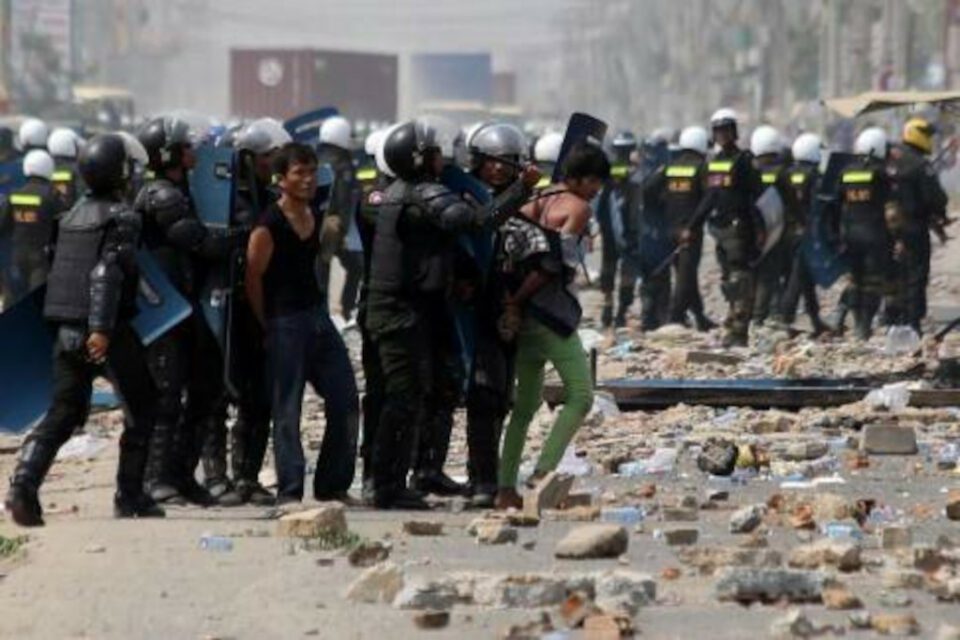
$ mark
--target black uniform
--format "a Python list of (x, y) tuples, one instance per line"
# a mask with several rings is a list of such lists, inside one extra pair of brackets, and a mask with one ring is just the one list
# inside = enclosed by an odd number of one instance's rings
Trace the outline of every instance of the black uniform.
[(891, 195), (891, 183), (882, 160), (870, 158), (858, 158), (842, 172), (840, 180), (841, 217), (840, 224), (840, 236), (850, 265), (852, 282), (848, 299), (853, 311), (857, 336), (864, 340), (870, 337), (873, 319), (879, 308), (884, 293), (889, 284), (893, 268), (892, 257), (894, 239), (887, 226), (885, 209)]
[(339, 232), (335, 233), (328, 232), (328, 223), (324, 223), (320, 252), (317, 267), (317, 275), (325, 306), (329, 305), (329, 292), (330, 266), (334, 255), (339, 259), (346, 272), (345, 286), (353, 289), (355, 295), (357, 288), (357, 283), (362, 276), (361, 267), (345, 249), (344, 240), (360, 198), (360, 186), (357, 181), (352, 154), (347, 150), (334, 145), (321, 144), (318, 149), (318, 164), (329, 164), (335, 175), (335, 180), (328, 207), (325, 217), (338, 219)]
[(760, 177), (753, 164), (750, 152), (734, 147), (722, 150), (707, 165), (707, 192), (694, 219), (707, 215), (708, 229), (716, 240), (718, 260), (722, 270), (723, 292), (730, 305), (729, 313), (724, 323), (726, 331), (725, 341), (730, 344), (746, 344), (755, 296), (755, 261), (759, 256), (758, 231), (764, 228), (755, 204), (763, 188)]
[[(786, 287), (793, 255), (794, 243), (790, 242), (785, 228), (780, 238), (761, 259), (757, 265), (756, 288), (752, 319), (756, 323), (764, 323), (772, 313), (776, 314), (780, 307), (782, 293)], [(780, 156), (772, 154), (757, 157), (754, 162), (760, 174), (763, 189), (775, 188), (783, 201), (785, 212), (796, 208), (792, 201), (794, 192), (790, 182), (789, 173)]]
[(633, 303), (638, 278), (637, 259), (638, 234), (637, 229), (639, 211), (637, 202), (631, 199), (631, 176), (634, 168), (626, 161), (619, 161), (612, 164), (610, 178), (599, 195), (596, 216), (600, 228), (602, 243), (602, 254), (600, 287), (605, 297), (602, 324), (608, 327), (613, 321), (613, 291), (617, 288), (616, 277), (619, 264), (620, 277), (616, 326), (623, 326), (626, 321), (626, 314)]
[[(221, 351), (214, 336), (205, 322), (199, 299), (204, 272), (209, 263), (225, 261), (242, 239), (239, 235), (214, 235), (198, 219), (186, 186), (160, 178), (146, 183), (137, 197), (135, 208), (143, 217), (145, 246), (150, 249), (174, 286), (194, 306), (191, 316), (149, 346), (148, 361), (159, 391), (157, 424), (151, 446), (151, 459), (148, 471), (148, 486), (156, 499), (178, 499), (177, 493), (204, 501), (208, 499), (195, 483), (194, 472), (200, 458), (201, 445), (212, 428), (221, 434), (226, 412)], [(207, 478), (208, 483), (219, 481), (223, 478)]]
[[(131, 515), (129, 508), (139, 509), (148, 503), (142, 492), (143, 477), (155, 415), (156, 390), (148, 370), (142, 347), (129, 322), (134, 315), (138, 275), (134, 257), (140, 230), (139, 217), (125, 205), (110, 199), (88, 198), (62, 216), (52, 267), (47, 282), (44, 315), (54, 326), (56, 333), (53, 361), (54, 388), (53, 403), (45, 418), (27, 437), (11, 481), (11, 504), (18, 499), (36, 499), (36, 493), (54, 460), (58, 450), (88, 417), (93, 379), (104, 372), (118, 392), (125, 412), (124, 430), (120, 442), (116, 500), (118, 515)], [(108, 334), (110, 340), (105, 369), (87, 359), (86, 339), (93, 332)]]
[(780, 301), (779, 317), (785, 324), (790, 325), (795, 321), (798, 303), (801, 295), (803, 295), (805, 310), (812, 324), (814, 333), (820, 333), (826, 328), (820, 317), (820, 308), (815, 283), (805, 258), (802, 246), (805, 235), (808, 231), (811, 211), (820, 188), (820, 178), (818, 165), (807, 162), (797, 162), (788, 169), (788, 174), (792, 197), (785, 202), (785, 226), (783, 240), (790, 256), (788, 276), (785, 290)]
[[(460, 393), (456, 362), (450, 362), (453, 325), (448, 313), (451, 246), (456, 233), (480, 228), (493, 222), (491, 212), (519, 207), (528, 193), (519, 182), (510, 187), (488, 208), (474, 207), (437, 182), (396, 180), (385, 192), (378, 216), (370, 270), (366, 328), (376, 337), (385, 384), (385, 396), (372, 456), (377, 506), (390, 507), (405, 488), (411, 453), (418, 451), (417, 438), (448, 438), (450, 421)], [(428, 447), (432, 458), (416, 461), (421, 470), (434, 469), (443, 462), (434, 458), (446, 453), (442, 446)]]
[(5, 277), (8, 306), (43, 284), (50, 266), (50, 256), (56, 233), (57, 217), (66, 207), (51, 182), (43, 178), (31, 177), (22, 188), (10, 194), (0, 206), (0, 237), (8, 236), (12, 247), (10, 263)]
[(895, 324), (908, 324), (920, 332), (920, 324), (927, 312), (926, 290), (929, 282), (931, 252), (930, 227), (942, 227), (946, 219), (947, 196), (940, 183), (935, 170), (921, 151), (908, 144), (904, 144), (893, 148), (887, 168), (892, 181), (892, 199), (897, 207), (898, 227), (896, 231), (897, 239), (902, 241), (904, 249), (903, 255), (898, 257), (894, 293), (886, 300), (886, 314), (888, 322)]
[[(705, 193), (706, 160), (702, 154), (691, 150), (683, 150), (664, 167), (648, 177), (643, 186), (645, 200), (650, 203), (652, 208), (661, 210), (666, 219), (671, 237), (680, 247), (673, 265), (675, 280), (668, 310), (668, 321), (674, 323), (686, 323), (688, 312), (693, 312), (699, 328), (706, 329), (710, 324), (705, 317), (698, 282), (698, 272), (703, 242), (703, 219), (695, 219), (695, 215)], [(679, 245), (683, 231), (690, 231), (689, 241)]]
[(51, 181), (63, 200), (65, 209), (69, 209), (74, 205), (83, 190), (82, 183), (77, 170), (76, 161), (68, 158), (55, 158), (56, 166), (55, 170), (52, 176)]

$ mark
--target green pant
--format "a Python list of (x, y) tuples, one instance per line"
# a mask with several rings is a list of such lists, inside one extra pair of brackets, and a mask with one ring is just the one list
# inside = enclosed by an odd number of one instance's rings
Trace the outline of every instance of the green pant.
[(541, 403), (545, 364), (549, 361), (555, 367), (565, 387), (565, 403), (542, 449), (535, 471), (543, 473), (555, 470), (567, 447), (592, 406), (593, 395), (589, 364), (578, 334), (562, 337), (532, 318), (525, 318), (518, 336), (516, 362), (516, 401), (504, 436), (499, 473), (499, 486), (513, 489), (516, 485), (519, 467), (529, 425)]

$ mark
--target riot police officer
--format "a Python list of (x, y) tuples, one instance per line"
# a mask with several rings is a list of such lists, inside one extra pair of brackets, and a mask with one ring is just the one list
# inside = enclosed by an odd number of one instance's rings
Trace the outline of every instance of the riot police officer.
[(886, 134), (880, 128), (869, 128), (858, 136), (853, 149), (858, 158), (843, 170), (840, 180), (841, 218), (840, 223), (840, 237), (850, 266), (852, 283), (847, 296), (853, 311), (856, 336), (863, 340), (869, 339), (872, 331), (872, 324), (891, 276), (894, 239), (887, 224), (886, 208), (891, 196), (891, 182), (886, 171), (888, 144)]
[(893, 198), (896, 208), (895, 216), (900, 227), (895, 248), (897, 267), (897, 285), (898, 295), (887, 300), (887, 314), (892, 323), (911, 325), (919, 333), (921, 321), (927, 314), (926, 292), (929, 282), (931, 252), (930, 231), (934, 231), (941, 239), (945, 239), (946, 209), (948, 198), (940, 183), (936, 171), (927, 158), (933, 152), (935, 127), (923, 118), (911, 118), (903, 126), (902, 143), (891, 149), (888, 171), (892, 179)]
[(72, 207), (82, 190), (77, 183), (76, 159), (79, 152), (80, 142), (79, 136), (72, 130), (65, 128), (56, 128), (50, 135), (47, 144), (47, 148), (55, 163), (55, 170), (52, 177), (52, 182), (60, 194), (67, 208)]
[(54, 398), (49, 412), (23, 443), (5, 506), (20, 526), (40, 526), (44, 524), (38, 491), (60, 448), (88, 417), (93, 379), (104, 372), (118, 392), (126, 414), (120, 448), (114, 509), (115, 517), (162, 517), (165, 513), (143, 491), (143, 477), (154, 420), (156, 393), (140, 342), (129, 322), (136, 312), (135, 301), (138, 279), (135, 252), (140, 230), (140, 219), (121, 199), (127, 176), (127, 158), (123, 140), (114, 134), (95, 137), (81, 153), (79, 167), (90, 195), (61, 218), (53, 265), (49, 275), (43, 315), (54, 324), (56, 335), (54, 351)]
[(214, 263), (223, 263), (235, 248), (242, 246), (242, 234), (215, 234), (207, 229), (196, 215), (186, 178), (195, 161), (189, 127), (184, 121), (171, 117), (161, 117), (149, 121), (137, 136), (148, 153), (153, 178), (146, 182), (137, 197), (135, 208), (143, 217), (145, 246), (151, 251), (173, 285), (193, 306), (193, 314), (148, 347), (148, 362), (158, 388), (158, 412), (147, 473), (147, 489), (158, 502), (210, 504), (219, 497), (222, 504), (239, 504), (239, 499), (225, 476), (206, 478), (208, 486), (221, 491), (215, 497), (196, 481), (194, 473), (200, 458), (200, 447), (209, 429), (219, 429), (226, 416), (221, 352), (199, 306), (204, 270)]
[[(335, 180), (328, 208), (323, 219), (321, 231), (321, 248), (317, 270), (321, 291), (325, 299), (329, 298), (330, 265), (335, 255), (344, 267), (346, 279), (354, 282), (345, 282), (345, 288), (355, 296), (358, 288), (357, 284), (362, 276), (362, 260), (346, 251), (344, 241), (354, 216), (359, 194), (352, 154), (352, 128), (348, 120), (340, 116), (334, 116), (323, 121), (320, 129), (317, 153), (320, 164), (329, 164), (334, 174)], [(356, 301), (342, 302), (341, 307), (353, 308)]]
[(729, 312), (724, 324), (723, 345), (728, 346), (747, 345), (755, 292), (755, 264), (763, 236), (763, 224), (755, 205), (762, 186), (759, 175), (753, 165), (751, 152), (737, 147), (738, 127), (736, 113), (724, 107), (711, 116), (711, 126), (714, 142), (720, 148), (707, 167), (707, 192), (695, 217), (707, 216), (708, 229), (716, 240), (718, 261), (721, 267), (724, 294), (729, 304)]
[[(628, 199), (630, 188), (630, 178), (634, 168), (631, 162), (631, 156), (637, 149), (636, 137), (629, 131), (622, 131), (613, 138), (610, 149), (611, 161), (611, 177), (601, 192), (596, 206), (596, 218), (600, 228), (602, 243), (602, 256), (600, 286), (604, 299), (600, 322), (605, 328), (614, 324), (619, 327), (625, 326), (627, 312), (633, 303), (637, 280), (635, 264), (637, 260), (636, 209)], [(616, 285), (618, 266), (620, 274), (617, 311), (614, 319), (614, 300), (613, 295)]]
[(27, 182), (20, 188), (10, 194), (0, 206), (0, 237), (10, 236), (12, 247), (11, 263), (6, 276), (7, 305), (11, 304), (43, 284), (47, 276), (52, 245), (55, 240), (56, 218), (66, 208), (51, 180), (54, 174), (54, 162), (46, 151), (36, 149), (27, 153), (23, 161), (23, 171)]
[[(791, 257), (789, 252), (792, 247), (783, 233), (780, 238), (761, 258), (756, 269), (756, 289), (752, 321), (758, 324), (764, 323), (773, 311), (775, 315), (780, 306), (781, 292), (785, 289)], [(788, 160), (782, 152), (782, 136), (776, 129), (768, 125), (761, 125), (755, 129), (751, 137), (751, 152), (754, 157), (754, 164), (760, 175), (763, 188), (775, 188), (784, 204), (786, 209), (797, 209), (793, 201), (793, 194), (787, 170)]]
[(698, 330), (706, 331), (714, 326), (704, 313), (698, 282), (698, 272), (703, 242), (703, 220), (695, 220), (694, 215), (705, 193), (706, 158), (709, 134), (701, 126), (686, 127), (681, 133), (678, 143), (678, 152), (666, 165), (649, 176), (643, 185), (645, 201), (651, 203), (651, 208), (662, 210), (669, 228), (669, 235), (677, 247), (673, 264), (675, 280), (669, 307), (669, 321), (673, 323), (686, 323), (688, 312), (693, 314)]
[(447, 346), (453, 341), (448, 313), (447, 286), (450, 275), (447, 262), (455, 234), (497, 222), (504, 211), (514, 210), (525, 200), (540, 174), (534, 170), (524, 172), (525, 182), (519, 180), (505, 190), (488, 208), (474, 207), (436, 181), (444, 162), (435, 129), (413, 120), (391, 130), (384, 143), (384, 160), (398, 178), (386, 191), (380, 208), (374, 241), (367, 307), (367, 327), (377, 339), (385, 381), (384, 402), (373, 450), (373, 470), (375, 505), (380, 508), (425, 508), (421, 495), (407, 488), (406, 477), (418, 437), (430, 438), (427, 430), (437, 417), (451, 413), (457, 399), (456, 380), (444, 374)]
[(809, 229), (811, 212), (820, 189), (819, 165), (821, 161), (822, 143), (820, 137), (812, 133), (804, 133), (797, 137), (792, 146), (793, 164), (787, 169), (792, 197), (786, 201), (785, 226), (782, 242), (786, 243), (789, 266), (786, 288), (781, 298), (778, 319), (788, 327), (794, 323), (800, 296), (803, 295), (804, 305), (815, 336), (825, 332), (828, 328), (820, 316), (820, 307), (814, 281), (804, 255), (802, 242)]
[[(496, 324), (503, 311), (502, 305), (506, 292), (501, 273), (490, 263), (481, 266), (472, 279), (474, 292), (472, 303), (475, 315), (475, 339), (472, 376), (468, 382), (467, 401), (468, 471), (469, 479), (470, 505), (474, 508), (493, 508), (497, 491), (497, 458), (503, 423), (510, 406), (510, 388), (513, 376), (513, 347), (501, 340)], [(489, 123), (472, 137), (470, 150), (473, 161), (473, 175), (487, 186), (495, 198), (511, 186), (519, 176), (526, 153), (527, 144), (524, 134), (516, 127), (507, 123)], [(482, 236), (491, 248), (497, 243), (491, 230)], [(478, 265), (470, 260), (465, 262), (476, 269)]]

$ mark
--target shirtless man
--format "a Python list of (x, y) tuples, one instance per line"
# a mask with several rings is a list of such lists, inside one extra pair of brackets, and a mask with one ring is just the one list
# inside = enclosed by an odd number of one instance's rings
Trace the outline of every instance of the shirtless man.
[(551, 362), (565, 386), (565, 403), (543, 447), (532, 480), (536, 481), (557, 467), (567, 447), (592, 406), (592, 383), (588, 361), (577, 333), (582, 313), (573, 284), (579, 261), (579, 240), (586, 229), (591, 215), (589, 203), (601, 189), (610, 172), (609, 162), (599, 145), (585, 144), (573, 150), (565, 161), (565, 181), (548, 188), (503, 225), (498, 253), (498, 265), (507, 283), (506, 309), (500, 323), (501, 336), (516, 342), (516, 402), (503, 441), (496, 505), (500, 510), (523, 505), (516, 487), (518, 471), (529, 425), (540, 404), (546, 363)]

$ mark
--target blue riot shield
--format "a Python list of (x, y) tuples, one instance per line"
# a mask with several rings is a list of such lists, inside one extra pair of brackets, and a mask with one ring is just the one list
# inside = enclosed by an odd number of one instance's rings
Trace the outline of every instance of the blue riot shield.
[(188, 317), (192, 312), (190, 304), (180, 294), (166, 276), (154, 257), (146, 249), (137, 253), (137, 261), (140, 271), (140, 279), (137, 300), (138, 313), (132, 323), (134, 328), (144, 345), (149, 345)]
[(22, 159), (18, 158), (0, 164), (0, 195), (5, 195), (21, 187), (25, 182), (25, 178), (22, 167)]
[[(464, 387), (469, 384), (472, 375), (477, 345), (476, 307), (473, 303), (454, 302), (453, 314), (456, 331), (457, 348), (461, 360)], [(490, 230), (458, 235), (458, 244), (464, 255), (473, 262), (481, 278), (485, 281), (492, 266), (494, 254), (494, 234)], [(484, 184), (455, 165), (445, 166), (440, 179), (443, 184), (462, 197), (478, 204), (488, 204), (492, 198), (492, 194)]]
[(315, 146), (319, 140), (319, 131), (323, 120), (340, 114), (336, 107), (327, 106), (298, 115), (284, 122), (284, 127), (295, 141)]
[(1, 349), (0, 364), (0, 431), (18, 433), (27, 430), (43, 416), (50, 404), (53, 384), (51, 355), (53, 350), (54, 334), (42, 315), (45, 287), (37, 290), (0, 314), (0, 340), (7, 341), (7, 347)]
[(840, 250), (837, 230), (840, 205), (838, 196), (840, 176), (843, 170), (854, 158), (853, 154), (841, 153), (831, 153), (819, 184), (802, 244), (805, 260), (814, 281), (819, 287), (830, 287), (849, 270), (849, 266)]

